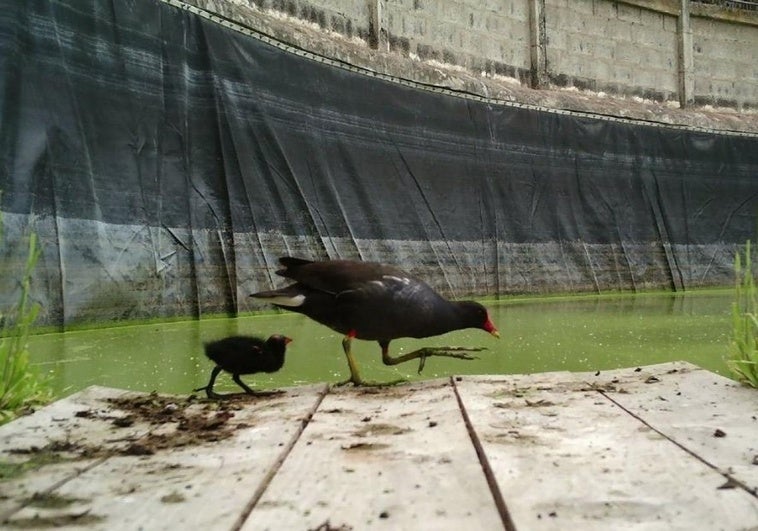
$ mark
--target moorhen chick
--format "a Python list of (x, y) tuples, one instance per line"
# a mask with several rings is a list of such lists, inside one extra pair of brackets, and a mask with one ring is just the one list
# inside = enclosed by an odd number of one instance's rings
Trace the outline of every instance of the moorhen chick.
[(479, 328), (499, 338), (499, 334), (483, 305), (472, 301), (453, 302), (445, 299), (424, 282), (393, 266), (378, 263), (343, 260), (311, 261), (292, 257), (283, 257), (278, 260), (283, 268), (275, 273), (296, 282), (280, 289), (255, 293), (250, 296), (263, 299), (279, 307), (301, 313), (345, 335), (342, 343), (351, 374), (349, 381), (356, 385), (364, 385), (351, 352), (351, 342), (353, 338), (378, 341), (382, 351), (383, 364), (393, 365), (420, 358), (419, 373), (427, 356), (444, 356), (462, 359), (474, 359), (467, 352), (484, 350), (480, 348), (451, 347), (425, 348), (397, 357), (390, 357), (388, 349), (391, 340), (402, 337), (423, 338), (442, 334), (458, 329)]
[(286, 347), (292, 340), (282, 335), (271, 335), (268, 339), (246, 336), (231, 336), (205, 344), (205, 355), (216, 364), (211, 373), (210, 381), (206, 386), (194, 390), (195, 393), (204, 389), (208, 398), (219, 398), (223, 397), (212, 390), (216, 378), (222, 370), (232, 374), (233, 379), (247, 394), (254, 394), (253, 390), (240, 379), (240, 374), (252, 374), (262, 372), (270, 373), (278, 371), (283, 365)]

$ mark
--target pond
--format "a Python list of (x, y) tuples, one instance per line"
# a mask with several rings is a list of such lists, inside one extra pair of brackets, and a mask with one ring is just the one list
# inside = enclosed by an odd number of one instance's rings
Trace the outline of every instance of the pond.
[[(384, 367), (377, 342), (353, 341), (353, 353), (366, 380), (387, 381), (399, 378), (416, 379), (441, 377), (456, 374), (511, 374), (553, 371), (593, 371), (685, 360), (727, 376), (724, 358), (729, 349), (731, 290), (709, 290), (675, 294), (667, 293), (511, 299), (485, 303), (502, 336), (499, 340), (479, 330), (465, 330), (423, 340), (407, 339), (392, 341), (389, 352), (394, 355), (426, 346), (466, 345), (488, 347), (473, 361), (430, 357), (421, 375), (416, 374), (418, 364), (414, 361), (398, 366)], [(202, 343), (234, 334), (268, 335), (279, 332), (294, 339), (289, 346), (284, 367), (279, 373), (242, 376), (251, 387), (263, 389), (317, 382), (338, 382), (349, 376), (339, 334), (298, 314), (274, 312), (244, 317), (123, 326), (33, 336), (29, 341), (32, 360), (44, 374), (49, 374), (56, 397), (64, 396), (94, 384), (134, 390), (184, 394), (207, 383), (212, 366), (203, 353)], [(220, 375), (215, 386), (219, 392), (240, 391), (227, 374)]]

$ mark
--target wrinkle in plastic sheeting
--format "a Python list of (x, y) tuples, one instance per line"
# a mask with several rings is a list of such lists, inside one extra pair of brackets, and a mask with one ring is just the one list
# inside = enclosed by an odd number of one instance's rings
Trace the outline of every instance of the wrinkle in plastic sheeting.
[[(401, 165), (396, 172), (401, 176), (405, 176), (407, 195), (417, 200), (414, 202), (419, 224), (423, 227), (424, 231), (423, 241), (433, 242), (437, 241), (447, 252), (443, 258), (435, 245), (430, 245), (431, 251), (434, 258), (434, 264), (444, 263), (446, 258), (450, 261), (451, 266), (457, 269), (452, 273), (460, 273), (461, 268), (455, 254), (452, 250), (443, 225), (435, 214), (435, 206), (425, 190), (422, 180), (416, 176), (411, 166), (400, 150), (396, 151)], [(438, 273), (444, 281), (446, 287), (445, 292), (456, 296), (456, 284), (449, 278), (444, 268), (440, 268)], [(423, 218), (428, 218), (434, 230), (429, 230), (428, 224)]]
[[(18, 239), (33, 218), (44, 252), (34, 278), (34, 298), (42, 303), (45, 324), (67, 325), (95, 321), (237, 313), (261, 308), (247, 294), (282, 283), (274, 273), (279, 255), (388, 261), (417, 274), (447, 295), (458, 297), (581, 291), (672, 289), (731, 284), (734, 248), (755, 237), (758, 195), (758, 135), (733, 135), (626, 122), (478, 101), (387, 82), (301, 56), (159, 1), (135, 0), (127, 10), (122, 4), (97, 0), (62, 0), (54, 2), (15, 2), (0, 13), (0, 37), (0, 82), (5, 90), (0, 128), (0, 203), (6, 235)], [(23, 246), (13, 240), (0, 248), (4, 271), (12, 271)], [(0, 312), (11, 303), (11, 288), (0, 290)]]

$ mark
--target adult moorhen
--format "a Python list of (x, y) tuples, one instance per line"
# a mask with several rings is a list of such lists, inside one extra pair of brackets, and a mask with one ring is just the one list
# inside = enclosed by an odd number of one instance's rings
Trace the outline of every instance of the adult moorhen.
[(233, 379), (247, 394), (254, 394), (253, 390), (240, 379), (240, 374), (252, 374), (262, 372), (270, 373), (278, 371), (283, 365), (286, 347), (292, 340), (282, 335), (271, 335), (268, 339), (246, 336), (232, 336), (205, 344), (205, 355), (216, 364), (211, 373), (210, 381), (206, 386), (194, 390), (194, 392), (205, 390), (208, 398), (219, 398), (223, 397), (212, 390), (216, 378), (222, 370), (232, 374)]
[(472, 301), (451, 302), (445, 299), (424, 282), (393, 266), (378, 263), (341, 260), (313, 261), (283, 256), (279, 261), (283, 268), (275, 273), (296, 282), (280, 289), (255, 293), (250, 297), (262, 298), (279, 307), (304, 314), (344, 335), (343, 344), (351, 375), (349, 381), (356, 385), (364, 385), (351, 352), (351, 342), (353, 338), (378, 341), (381, 347), (383, 364), (394, 365), (414, 359), (420, 359), (419, 373), (427, 356), (444, 356), (465, 359), (474, 359), (467, 352), (484, 350), (480, 348), (451, 347), (425, 348), (397, 357), (391, 357), (388, 352), (390, 340), (403, 337), (421, 338), (443, 334), (457, 329), (480, 328), (499, 338), (499, 333), (482, 305)]

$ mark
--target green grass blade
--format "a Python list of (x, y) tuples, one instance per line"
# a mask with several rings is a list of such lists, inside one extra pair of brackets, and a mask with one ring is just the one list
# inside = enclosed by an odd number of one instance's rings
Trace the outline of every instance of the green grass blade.
[[(37, 235), (32, 231), (29, 236), (26, 261), (18, 284), (20, 288), (16, 304), (0, 314), (0, 424), (11, 420), (21, 412), (35, 405), (49, 401), (51, 395), (47, 382), (39, 377), (33, 369), (29, 359), (28, 339), (40, 310), (39, 304), (31, 302), (31, 282), (40, 254)], [(3, 241), (2, 217), (0, 213), (0, 245)]]
[(752, 263), (751, 243), (748, 239), (745, 246), (744, 257), (738, 252), (735, 256), (734, 266), (735, 276), (735, 300), (732, 305), (732, 338), (727, 365), (737, 380), (758, 389), (758, 296), (755, 285)]

